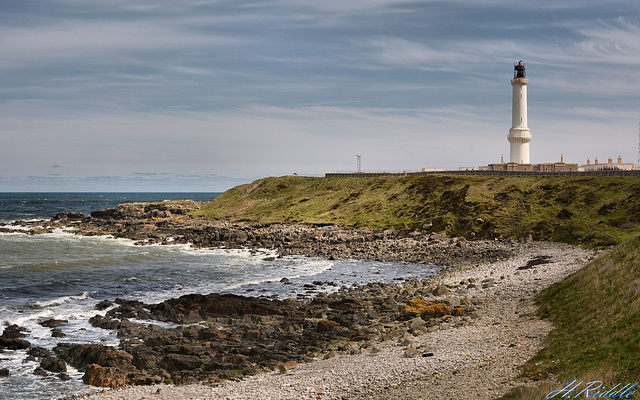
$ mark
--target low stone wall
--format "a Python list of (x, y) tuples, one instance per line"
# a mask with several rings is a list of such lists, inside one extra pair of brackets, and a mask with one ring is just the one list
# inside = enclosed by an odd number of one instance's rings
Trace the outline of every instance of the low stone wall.
[(329, 178), (362, 177), (400, 176), (446, 175), (491, 176), (547, 176), (551, 177), (560, 176), (636, 176), (640, 175), (640, 170), (633, 170), (629, 171), (621, 170), (602, 170), (600, 171), (570, 172), (569, 171), (559, 172), (523, 171), (438, 171), (416, 172), (380, 172), (342, 173), (338, 172), (334, 173), (326, 173), (324, 177)]

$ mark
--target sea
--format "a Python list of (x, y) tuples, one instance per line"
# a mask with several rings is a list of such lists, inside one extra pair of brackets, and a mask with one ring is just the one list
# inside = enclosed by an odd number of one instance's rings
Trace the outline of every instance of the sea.
[[(0, 333), (8, 325), (16, 324), (27, 329), (25, 339), (33, 345), (51, 350), (58, 343), (96, 343), (118, 347), (120, 341), (112, 331), (92, 327), (87, 320), (97, 314), (104, 315), (107, 310), (97, 311), (94, 306), (101, 301), (122, 298), (154, 303), (192, 293), (227, 293), (274, 298), (301, 298), (315, 295), (304, 285), (314, 282), (331, 282), (335, 285), (318, 285), (319, 291), (332, 292), (339, 288), (375, 282), (400, 282), (413, 278), (423, 279), (438, 273), (441, 269), (434, 265), (346, 260), (329, 260), (299, 256), (276, 257), (274, 250), (200, 249), (181, 244), (138, 246), (132, 240), (109, 237), (84, 237), (57, 228), (53, 233), (34, 235), (22, 233), (0, 233)], [(15, 221), (49, 219), (62, 210), (86, 213), (123, 203), (186, 199), (204, 202), (213, 200), (219, 193), (155, 193), (0, 193), (0, 227), (16, 228)], [(69, 380), (63, 381), (52, 372), (45, 378), (34, 374), (39, 361), (29, 360), (25, 350), (0, 350), (0, 369), (7, 368), (10, 372), (9, 377), (0, 377), (0, 400), (37, 399), (55, 399), (88, 392), (97, 389), (81, 383), (83, 373), (68, 366)], [(52, 338), (50, 329), (39, 324), (51, 318), (69, 321), (58, 328), (67, 336)], [(285, 285), (280, 281), (286, 277), (291, 284)], [(159, 324), (166, 329), (176, 325)]]

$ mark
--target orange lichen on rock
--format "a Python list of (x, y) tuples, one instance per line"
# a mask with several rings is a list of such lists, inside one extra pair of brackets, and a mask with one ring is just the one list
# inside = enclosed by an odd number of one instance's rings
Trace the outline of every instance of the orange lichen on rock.
[(421, 299), (411, 299), (405, 307), (405, 312), (409, 314), (414, 314), (421, 317), (426, 320), (433, 318), (437, 318), (441, 317), (445, 315), (451, 315), (452, 311), (452, 308), (446, 304), (442, 303), (438, 301), (428, 301)]

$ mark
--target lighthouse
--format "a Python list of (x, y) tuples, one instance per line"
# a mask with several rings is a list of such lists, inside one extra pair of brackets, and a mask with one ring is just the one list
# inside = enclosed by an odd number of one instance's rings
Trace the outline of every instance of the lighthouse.
[(529, 144), (532, 138), (527, 123), (527, 86), (528, 82), (525, 72), (525, 63), (521, 60), (514, 64), (514, 77), (511, 81), (513, 91), (512, 104), (512, 126), (507, 137), (510, 144), (510, 162), (520, 164), (530, 164), (529, 151)]

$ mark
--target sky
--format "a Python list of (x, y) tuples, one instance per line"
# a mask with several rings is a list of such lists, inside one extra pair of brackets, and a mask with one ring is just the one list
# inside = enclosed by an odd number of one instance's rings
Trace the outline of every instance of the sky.
[(623, 156), (623, 162), (638, 162), (640, 107), (640, 3), (636, 0), (555, 0), (551, 1), (461, 0), (434, 1), (354, 0), (0, 0), (0, 191), (219, 191), (266, 176), (299, 175), (322, 176), (327, 172), (355, 171), (359, 154), (363, 172), (418, 171), (425, 167), (452, 169), (498, 162), (510, 152), (506, 137), (511, 126), (511, 80), (515, 60), (525, 60), (528, 80), (528, 124), (533, 138), (530, 145), (531, 163), (554, 162), (563, 154), (566, 162), (585, 164), (587, 159)]

